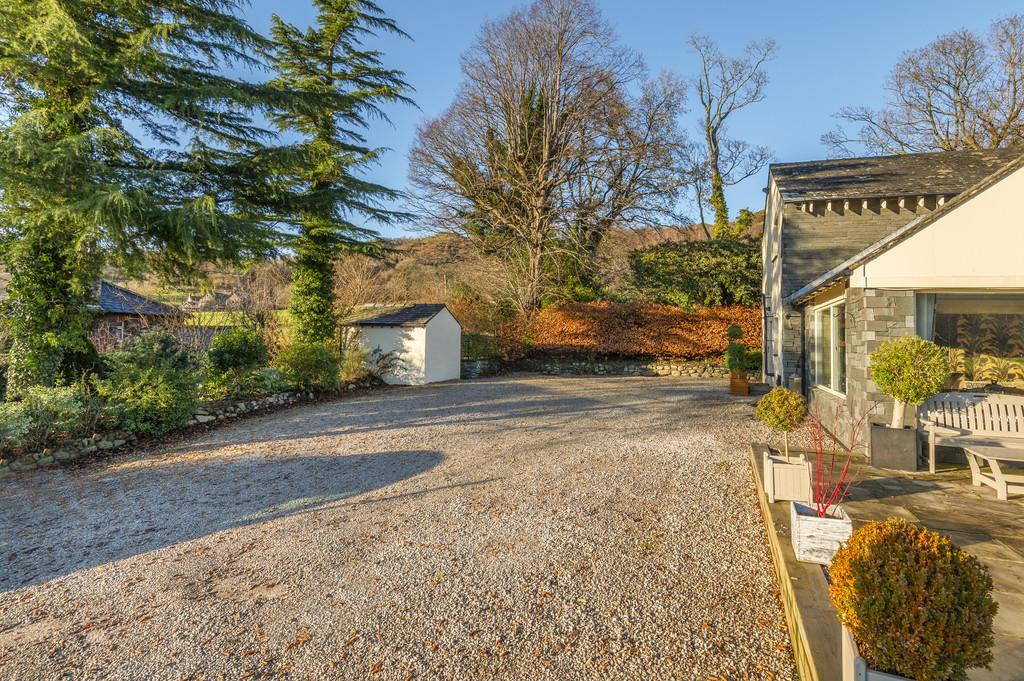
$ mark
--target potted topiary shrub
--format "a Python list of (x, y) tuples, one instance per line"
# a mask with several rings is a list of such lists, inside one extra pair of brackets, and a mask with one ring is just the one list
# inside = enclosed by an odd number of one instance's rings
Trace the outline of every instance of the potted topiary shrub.
[(739, 342), (743, 335), (742, 329), (736, 325), (731, 325), (727, 331), (728, 343), (724, 358), (724, 364), (730, 373), (730, 394), (737, 395), (749, 395), (748, 369), (749, 363), (747, 346)]
[(810, 470), (808, 462), (802, 454), (789, 457), (788, 436), (800, 423), (807, 414), (806, 402), (802, 395), (781, 387), (775, 387), (758, 401), (755, 410), (755, 416), (767, 425), (783, 434), (784, 445), (783, 454), (776, 454), (766, 450), (763, 454), (763, 485), (769, 502), (793, 500), (807, 503), (811, 502)]
[(884, 343), (870, 358), (869, 369), (871, 377), (880, 390), (894, 399), (891, 425), (871, 424), (869, 452), (872, 466), (901, 470), (917, 470), (918, 444), (916, 424), (911, 427), (904, 427), (906, 405), (919, 405), (941, 391), (950, 373), (947, 351), (936, 345), (917, 336), (908, 336)]
[(991, 596), (993, 584), (987, 569), (974, 557), (952, 544), (948, 537), (917, 526), (903, 519), (891, 518), (883, 522), (872, 522), (858, 529), (838, 551), (830, 567), (830, 596), (842, 624), (842, 647), (843, 679), (874, 680), (947, 681), (967, 679), (967, 669), (989, 666), (992, 660), (993, 622), (997, 607)]

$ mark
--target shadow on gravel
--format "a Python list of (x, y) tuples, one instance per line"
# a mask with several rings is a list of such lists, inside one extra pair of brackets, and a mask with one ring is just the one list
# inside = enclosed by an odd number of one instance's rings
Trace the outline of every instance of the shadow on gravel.
[(0, 501), (0, 592), (37, 584), (74, 572), (226, 530), (305, 512), (357, 495), (377, 490), (432, 469), (445, 458), (438, 450), (410, 450), (331, 456), (276, 457), (272, 455), (191, 459), (162, 458), (131, 460), (88, 473), (74, 472), (23, 479), (21, 484), (8, 484)]

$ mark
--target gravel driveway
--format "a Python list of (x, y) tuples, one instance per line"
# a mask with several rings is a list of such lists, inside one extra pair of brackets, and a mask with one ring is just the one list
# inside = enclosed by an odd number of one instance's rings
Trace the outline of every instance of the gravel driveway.
[(24, 679), (489, 678), (574, 678), (795, 679), (792, 657), (746, 456), (745, 442), (766, 435), (751, 417), (750, 400), (727, 397), (724, 382), (663, 378), (558, 378), (525, 375), (371, 393), (242, 421), (162, 450), (95, 461), (74, 469), (41, 471), (0, 482), (0, 677)]

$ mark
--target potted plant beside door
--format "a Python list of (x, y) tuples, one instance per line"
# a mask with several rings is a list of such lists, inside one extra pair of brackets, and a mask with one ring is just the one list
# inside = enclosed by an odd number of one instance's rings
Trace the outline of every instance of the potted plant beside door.
[(988, 667), (992, 661), (993, 621), (998, 606), (990, 596), (994, 585), (986, 567), (974, 557), (953, 544), (948, 537), (897, 518), (862, 525), (837, 552), (830, 568), (830, 596), (842, 625), (842, 678), (870, 681), (964, 681), (970, 668)]
[(909, 336), (886, 342), (870, 357), (869, 369), (871, 377), (880, 390), (894, 399), (892, 419), (890, 425), (870, 424), (870, 457), (872, 465), (884, 468), (913, 471), (917, 469), (918, 443), (916, 423), (910, 427), (904, 426), (906, 405), (920, 405), (942, 390), (950, 372), (947, 351), (935, 344), (916, 336)]
[(731, 325), (727, 331), (728, 343), (724, 358), (724, 364), (730, 373), (730, 382), (729, 393), (735, 395), (749, 395), (749, 385), (748, 376), (749, 366), (748, 349), (743, 343), (739, 342), (743, 336), (743, 330), (737, 325)]

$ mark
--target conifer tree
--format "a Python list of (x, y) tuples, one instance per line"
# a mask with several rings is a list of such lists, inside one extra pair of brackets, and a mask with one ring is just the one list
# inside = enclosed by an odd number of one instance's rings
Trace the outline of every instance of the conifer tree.
[(210, 261), (239, 261), (264, 254), (275, 247), (277, 236), (263, 216), (241, 215), (232, 199), (245, 182), (250, 156), (262, 146), (266, 132), (252, 122), (251, 113), (280, 106), (281, 90), (225, 74), (226, 67), (258, 68), (269, 43), (237, 17), (238, 0), (75, 0), (71, 2), (7, 1), (0, 9), (0, 253), (10, 276), (6, 317), (12, 339), (8, 385), (14, 394), (32, 384), (52, 384), (69, 356), (92, 349), (87, 336), (95, 288), (104, 265), (113, 264), (133, 272), (149, 267), (183, 275)]
[(274, 44), (275, 85), (283, 91), (303, 95), (292, 100), (290, 107), (275, 112), (273, 119), (283, 133), (298, 135), (298, 141), (270, 157), (275, 169), (269, 176), (290, 178), (286, 191), (279, 192), (275, 211), (295, 228), (293, 247), (295, 254), (291, 309), (296, 339), (302, 342), (326, 342), (333, 338), (336, 325), (333, 266), (338, 253), (348, 251), (371, 252), (379, 248), (378, 235), (369, 225), (391, 224), (408, 216), (387, 208), (387, 202), (398, 198), (398, 192), (359, 177), (366, 169), (377, 163), (383, 150), (368, 145), (363, 133), (372, 119), (387, 119), (381, 105), (396, 102), (412, 103), (405, 94), (409, 89), (400, 71), (384, 68), (381, 52), (364, 47), (364, 39), (385, 33), (406, 35), (370, 0), (313, 0), (318, 12), (316, 24), (303, 31), (274, 15), (271, 34)]

